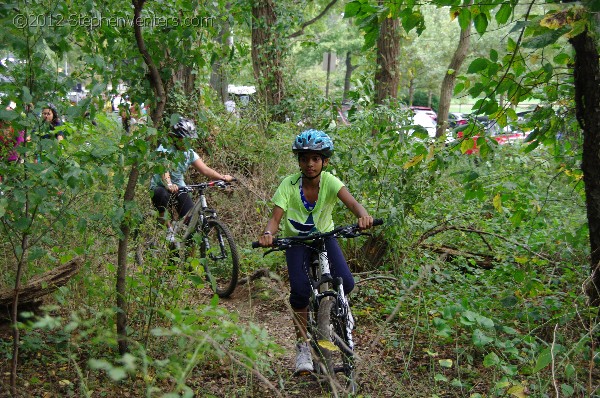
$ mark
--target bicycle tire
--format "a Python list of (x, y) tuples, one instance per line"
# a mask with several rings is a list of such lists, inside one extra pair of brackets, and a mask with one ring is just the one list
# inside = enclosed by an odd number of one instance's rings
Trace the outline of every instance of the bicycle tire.
[[(333, 297), (326, 297), (321, 300), (317, 317), (318, 339), (317, 344), (319, 353), (323, 361), (327, 372), (334, 380), (338, 380), (343, 388), (348, 392), (353, 394), (357, 392), (358, 387), (355, 378), (353, 351), (349, 347), (345, 325), (341, 318), (335, 315), (336, 311), (336, 299)], [(343, 379), (336, 378), (339, 373), (343, 374)]]
[(208, 282), (216, 294), (222, 298), (227, 298), (232, 294), (236, 287), (239, 274), (239, 257), (236, 245), (232, 235), (227, 226), (217, 219), (208, 219), (200, 229), (200, 243), (199, 241), (201, 262)]

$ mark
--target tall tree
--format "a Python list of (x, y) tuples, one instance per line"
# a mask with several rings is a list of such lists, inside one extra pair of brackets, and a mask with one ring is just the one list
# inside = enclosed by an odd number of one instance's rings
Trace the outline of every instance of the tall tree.
[(226, 56), (230, 53), (233, 46), (233, 38), (231, 32), (230, 15), (231, 3), (227, 2), (225, 6), (225, 11), (226, 13), (222, 19), (218, 34), (217, 34), (214, 39), (216, 51), (214, 53), (215, 60), (212, 65), (212, 69), (210, 79), (210, 85), (217, 93), (222, 103), (226, 102), (229, 99), (228, 94), (228, 80), (226, 64)]
[[(252, 3), (252, 61), (255, 79), (257, 83), (259, 95), (271, 110), (279, 105), (284, 95), (284, 88), (282, 64), (282, 48), (281, 37), (277, 29), (277, 17), (275, 11), (275, 6), (272, 0), (254, 0)], [(282, 112), (277, 111), (273, 113), (275, 120), (283, 120), (284, 116)]]
[(440, 100), (437, 115), (438, 115), (437, 124), (436, 137), (442, 136), (445, 132), (448, 126), (448, 118), (449, 110), (458, 72), (467, 56), (469, 47), (472, 23), (471, 25), (470, 19), (461, 29), (459, 41), (447, 71), (442, 82), (440, 93)]
[(569, 40), (575, 50), (575, 59), (574, 72), (576, 115), (579, 123), (584, 133), (582, 163), (581, 165), (584, 177), (587, 213), (590, 241), (590, 257), (591, 277), (587, 287), (587, 293), (591, 304), (595, 307), (600, 307), (600, 155), (600, 76), (598, 42), (587, 28), (585, 31), (573, 37)]
[[(381, 24), (377, 40), (377, 67), (375, 75), (375, 87), (376, 93), (375, 104), (383, 104), (387, 98), (397, 98), (399, 79), (399, 52), (400, 30), (400, 22), (398, 18), (391, 16), (385, 18)], [(383, 5), (383, 0), (380, 0), (380, 5)]]

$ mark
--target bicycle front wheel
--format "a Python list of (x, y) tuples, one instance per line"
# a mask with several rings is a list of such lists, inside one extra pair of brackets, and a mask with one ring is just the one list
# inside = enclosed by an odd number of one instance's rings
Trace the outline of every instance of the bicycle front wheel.
[(320, 355), (324, 363), (327, 372), (334, 381), (338, 382), (347, 392), (352, 394), (357, 392), (357, 384), (355, 379), (354, 360), (352, 345), (348, 340), (348, 335), (346, 330), (345, 319), (337, 315), (338, 312), (336, 299), (332, 297), (326, 297), (321, 300), (317, 316), (318, 336), (317, 343)]
[(209, 219), (204, 225), (201, 232), (200, 253), (207, 280), (216, 294), (221, 298), (229, 297), (233, 292), (237, 284), (239, 272), (239, 257), (236, 245), (231, 233), (227, 227), (217, 219)]

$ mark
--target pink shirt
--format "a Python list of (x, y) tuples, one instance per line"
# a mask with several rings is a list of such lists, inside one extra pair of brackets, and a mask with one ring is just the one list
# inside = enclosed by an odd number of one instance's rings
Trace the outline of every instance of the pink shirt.
[(0, 154), (8, 153), (4, 159), (10, 162), (18, 161), (19, 156), (16, 150), (8, 151), (12, 140), (13, 145), (11, 149), (15, 149), (25, 141), (24, 135), (25, 137), (24, 131), (20, 131), (18, 136), (11, 139), (7, 137), (0, 136)]

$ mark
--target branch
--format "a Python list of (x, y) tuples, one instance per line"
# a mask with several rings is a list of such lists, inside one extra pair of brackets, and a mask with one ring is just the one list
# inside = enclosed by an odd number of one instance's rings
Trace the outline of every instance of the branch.
[(493, 236), (494, 237), (524, 249), (531, 254), (538, 257), (548, 261), (551, 263), (555, 263), (556, 262), (543, 255), (535, 252), (527, 246), (518, 242), (513, 241), (501, 235), (494, 233), (479, 230), (469, 227), (445, 226), (437, 229), (432, 230), (428, 231), (421, 236), (417, 242), (416, 246), (421, 245), (427, 238), (442, 232), (453, 230), (457, 231), (475, 233), (479, 235), (483, 238), (483, 235)]
[(151, 56), (145, 44), (142, 33), (142, 19), (141, 15), (145, 0), (132, 0), (134, 7), (134, 32), (136, 41), (139, 51), (148, 67), (151, 81), (151, 86), (155, 91), (157, 103), (156, 102), (156, 107), (152, 113), (151, 117), (154, 123), (154, 127), (157, 127), (163, 114), (166, 101), (166, 99), (163, 82), (158, 69)]
[(321, 13), (312, 19), (303, 23), (301, 26), (300, 30), (288, 36), (288, 39), (295, 38), (304, 34), (304, 31), (306, 27), (314, 23), (324, 16), (328, 11), (337, 1), (338, 0), (332, 0), (323, 10)]
[(375, 280), (379, 279), (390, 280), (397, 282), (398, 280), (398, 279), (393, 277), (380, 275), (376, 275), (378, 276), (369, 277), (360, 280), (356, 282), (356, 285), (363, 283), (370, 280)]

